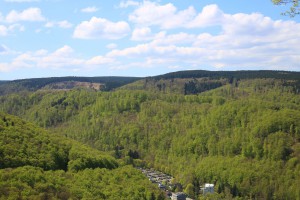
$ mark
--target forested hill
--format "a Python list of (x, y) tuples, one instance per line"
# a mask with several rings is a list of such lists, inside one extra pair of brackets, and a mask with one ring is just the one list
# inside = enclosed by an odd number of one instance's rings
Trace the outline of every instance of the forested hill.
[[(285, 78), (269, 77), (271, 78), (253, 76), (253, 78), (229, 77), (213, 78), (207, 77), (195, 78), (188, 76), (184, 78), (145, 78), (112, 91), (99, 91), (87, 89), (53, 90), (42, 90), (14, 93), (0, 96), (0, 111), (18, 116), (37, 125), (20, 122), (9, 115), (0, 115), (0, 135), (2, 134), (0, 149), (1, 164), (5, 164), (5, 169), (0, 170), (0, 197), (7, 195), (7, 191), (19, 191), (18, 180), (28, 180), (22, 176), (24, 172), (39, 169), (48, 182), (52, 184), (48, 169), (55, 169), (55, 179), (66, 178), (69, 198), (76, 199), (89, 199), (90, 195), (95, 195), (100, 199), (122, 199), (112, 195), (118, 194), (122, 197), (132, 195), (138, 199), (151, 199), (160, 197), (148, 180), (142, 177), (131, 167), (122, 165), (130, 164), (155, 168), (174, 177), (172, 191), (183, 191), (194, 199), (204, 199), (199, 187), (206, 183), (214, 183), (216, 192), (210, 199), (300, 199), (300, 96), (296, 86), (299, 77), (293, 72), (279, 72), (292, 75)], [(111, 163), (117, 163), (116, 169), (101, 168), (76, 170), (77, 166), (84, 166), (102, 160), (103, 156)], [(51, 187), (35, 186), (30, 182), (21, 188), (32, 188), (34, 192), (51, 191)], [(44, 140), (44, 130), (36, 126), (44, 127), (60, 136), (52, 143), (49, 135)], [(79, 146), (72, 150), (73, 142), (63, 142), (65, 137), (86, 144), (92, 148)], [(30, 136), (20, 137), (25, 130)], [(71, 157), (73, 150), (81, 152)], [(59, 176), (60, 169), (68, 170)], [(32, 144), (34, 152), (25, 144)], [(91, 152), (98, 152), (99, 157)], [(81, 188), (86, 190), (76, 193)], [(50, 166), (44, 164), (46, 159)], [(24, 165), (30, 165), (29, 170)], [(85, 196), (71, 196), (81, 194)]]
[(237, 84), (238, 80), (268, 79), (281, 80), (285, 86), (292, 86), (294, 91), (299, 94), (300, 90), (300, 72), (276, 71), (215, 71), (193, 70), (189, 71), (181, 71), (169, 73), (162, 75), (150, 77), (141, 80), (128, 85), (124, 86), (125, 89), (138, 89), (154, 91), (161, 91), (165, 93), (168, 93), (195, 94), (217, 88), (227, 84)]
[[(215, 81), (225, 81), (217, 88), (194, 94), (173, 93), (166, 90), (160, 92), (149, 90), (128, 90), (124, 88), (108, 92), (80, 89), (63, 91), (59, 90), (18, 93), (0, 96), (0, 111), (16, 115), (59, 134), (84, 143), (99, 150), (109, 152), (117, 159), (123, 160), (127, 163), (146, 165), (172, 175), (183, 187), (176, 190), (182, 190), (195, 199), (201, 199), (200, 186), (207, 182), (215, 184), (215, 199), (300, 199), (300, 95), (294, 91), (294, 85), (287, 85), (285, 80), (271, 78), (243, 79), (228, 83), (226, 79), (212, 80), (205, 78), (199, 78), (199, 83), (203, 84)], [(179, 79), (169, 82), (174, 88), (178, 81), (185, 81), (189, 79)], [(136, 183), (141, 184), (142, 179), (138, 179)], [(160, 79), (157, 84), (162, 83)]]
[(194, 70), (189, 70), (187, 71), (181, 71), (169, 73), (162, 75), (152, 77), (150, 78), (158, 79), (162, 79), (183, 78), (200, 78), (209, 77), (213, 79), (225, 78), (248, 79), (269, 78), (279, 79), (286, 80), (295, 80), (300, 81), (300, 72), (280, 71), (267, 70), (249, 71), (216, 71)]
[(87, 146), (61, 136), (51, 134), (45, 130), (14, 116), (5, 114), (0, 112), (0, 199), (102, 199), (128, 199), (128, 197), (135, 199), (163, 199), (163, 196), (158, 189), (151, 184), (139, 171), (130, 166), (125, 166), (107, 153), (102, 152)]
[(59, 77), (41, 78), (23, 79), (11, 81), (1, 81), (0, 84), (0, 95), (7, 94), (15, 92), (24, 91), (35, 91), (44, 87), (50, 85), (50, 86), (56, 83), (66, 83), (67, 86), (69, 86), (68, 82), (74, 82), (93, 83), (97, 83), (102, 84), (101, 90), (106, 91), (108, 91), (121, 86), (135, 81), (141, 79), (137, 77), (122, 77), (112, 76), (108, 76), (106, 77)]

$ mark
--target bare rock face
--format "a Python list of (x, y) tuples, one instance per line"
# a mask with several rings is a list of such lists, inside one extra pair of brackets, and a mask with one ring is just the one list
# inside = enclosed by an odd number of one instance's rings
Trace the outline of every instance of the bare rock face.
[(82, 88), (93, 89), (98, 91), (105, 87), (105, 85), (101, 83), (82, 82), (75, 81), (66, 81), (62, 82), (59, 82), (50, 84), (44, 87), (44, 89), (61, 90), (69, 90), (75, 88)]

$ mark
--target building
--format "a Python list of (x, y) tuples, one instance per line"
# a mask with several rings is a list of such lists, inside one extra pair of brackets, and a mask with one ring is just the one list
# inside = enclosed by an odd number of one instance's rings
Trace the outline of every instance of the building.
[(183, 192), (180, 192), (176, 193), (172, 193), (171, 199), (174, 200), (186, 200), (186, 194), (182, 193)]
[(158, 187), (161, 189), (166, 189), (166, 186), (160, 183), (159, 182)]
[(205, 184), (203, 188), (201, 188), (201, 189), (203, 193), (203, 195), (205, 195), (209, 193), (214, 193), (214, 184), (206, 183)]

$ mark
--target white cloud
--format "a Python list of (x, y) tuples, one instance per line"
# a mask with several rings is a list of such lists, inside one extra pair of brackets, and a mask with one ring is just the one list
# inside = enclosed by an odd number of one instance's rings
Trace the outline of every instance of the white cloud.
[(69, 22), (66, 20), (62, 20), (64, 21), (59, 21), (58, 24), (59, 27), (67, 29), (67, 28), (71, 28), (73, 25)]
[(80, 24), (76, 27), (74, 32), (73, 35), (74, 38), (85, 39), (119, 39), (124, 37), (127, 36), (130, 31), (130, 28), (128, 23), (124, 21), (114, 22), (112, 22), (106, 19), (93, 17), (90, 21), (85, 21)]
[(69, 29), (67, 28), (72, 28), (73, 26), (71, 23), (66, 20), (61, 21), (55, 22), (50, 21), (45, 24), (45, 27), (48, 28), (52, 28), (56, 26), (61, 27), (59, 28)]
[(168, 29), (180, 27), (184, 26), (195, 17), (196, 13), (195, 9), (192, 6), (186, 9), (187, 10), (178, 11), (176, 7), (171, 3), (169, 3), (165, 5), (160, 5), (157, 3), (148, 1), (144, 1), (144, 3), (139, 6), (133, 13), (129, 15), (129, 21), (130, 21), (140, 26), (152, 26), (154, 25), (159, 26), (164, 29)]
[(124, 57), (128, 56), (129, 57), (133, 57), (141, 55), (145, 55), (150, 52), (151, 48), (150, 44), (140, 44), (134, 47), (129, 47), (122, 50), (113, 50), (107, 54), (110, 57)]
[(70, 47), (66, 45), (62, 47), (51, 53), (50, 53), (46, 50), (42, 49), (34, 52), (19, 53), (19, 55), (13, 59), (10, 63), (0, 63), (0, 71), (8, 72), (11, 71), (24, 68), (36, 68), (59, 69), (73, 69), (79, 66), (80, 66), (84, 65), (86, 61), (83, 59), (75, 58), (78, 57), (74, 54), (74, 50)]
[(52, 53), (46, 55), (41, 57), (38, 56), (38, 60), (36, 60), (36, 63), (37, 67), (48, 68), (56, 69), (57, 68), (65, 68), (78, 66), (84, 64), (84, 61), (85, 60), (76, 58), (77, 57), (73, 55), (74, 51), (72, 48), (66, 45)]
[(94, 57), (89, 60), (87, 60), (86, 64), (89, 65), (99, 65), (108, 64), (114, 62), (114, 59), (107, 57), (101, 56), (98, 56)]
[(51, 28), (55, 26), (55, 23), (53, 22), (47, 22), (45, 25), (46, 28)]
[[(28, 52), (21, 54), (10, 62), (0, 63), (0, 70), (6, 71), (23, 67), (28, 67), (58, 69), (89, 69), (93, 70), (98, 67), (115, 70), (132, 68), (137, 69), (145, 67), (149, 68), (182, 69), (200, 68), (229, 70), (236, 69), (275, 69), (300, 71), (300, 59), (299, 55), (300, 49), (300, 23), (293, 21), (274, 20), (259, 13), (246, 14), (242, 13), (234, 14), (225, 13), (216, 5), (205, 6), (199, 13), (192, 12), (193, 8), (178, 10), (173, 4), (160, 5), (156, 3), (145, 1), (132, 14), (135, 18), (130, 19), (135, 25), (131, 35), (131, 40), (136, 41), (127, 43), (137, 45), (131, 46), (118, 45), (114, 43), (106, 45), (108, 53), (89, 58), (81, 59), (70, 46), (65, 46), (53, 52), (43, 50), (35, 52)], [(127, 22), (112, 22), (106, 19), (93, 17), (88, 21), (84, 21), (77, 26), (73, 34), (73, 38), (92, 39), (118, 39), (130, 34), (130, 28)], [(143, 17), (139, 9), (153, 6), (153, 16), (146, 10), (145, 15), (151, 17), (148, 19)], [(9, 34), (9, 27), (0, 25), (0, 34)], [(170, 16), (179, 22), (176, 26), (165, 16)], [(176, 28), (187, 28), (178, 30), (160, 30), (159, 28), (167, 29)], [(206, 28), (219, 30), (211, 33)], [(177, 16), (186, 16), (179, 20)], [(59, 26), (55, 23), (48, 26)], [(157, 19), (155, 14), (160, 15)], [(161, 8), (162, 13), (158, 12)]]
[(154, 38), (154, 35), (152, 33), (150, 28), (148, 27), (144, 27), (142, 28), (138, 28), (134, 29), (132, 33), (131, 40), (138, 41), (150, 40)]
[(118, 45), (114, 43), (109, 43), (111, 44), (106, 45), (106, 48), (110, 49), (114, 49), (117, 48)]
[[(274, 22), (271, 18), (263, 16), (264, 15), (257, 13), (250, 14), (245, 14), (239, 13), (241, 14), (229, 15), (225, 16), (224, 24), (222, 24), (222, 26), (225, 32), (229, 34), (244, 35), (251, 33), (251, 35), (263, 35), (273, 32), (271, 31), (276, 31), (275, 29), (276, 23), (280, 23), (282, 26), (286, 23), (281, 23), (279, 22), (281, 21)], [(277, 29), (279, 28), (278, 26)]]
[(88, 7), (81, 9), (81, 12), (88, 13), (93, 13), (98, 11), (98, 8), (94, 6), (92, 7)]
[(171, 45), (169, 44), (176, 45), (188, 45), (188, 46), (192, 44), (197, 38), (197, 36), (192, 34), (189, 34), (182, 32), (174, 34), (168, 35), (164, 32), (160, 32), (160, 33), (156, 35), (154, 40), (152, 42), (153, 44), (160, 45)]
[(186, 27), (190, 28), (203, 27), (213, 26), (222, 24), (224, 21), (225, 15), (222, 10), (220, 10), (218, 6), (215, 4), (211, 4), (213, 5), (208, 5), (203, 8), (201, 13), (198, 14), (194, 19), (187, 23)]
[(141, 4), (139, 2), (130, 0), (126, 0), (128, 1), (122, 1), (119, 5), (120, 8), (126, 8), (130, 6), (138, 6)]
[(19, 12), (14, 10), (10, 11), (8, 15), (6, 16), (6, 20), (8, 23), (12, 23), (20, 21), (44, 21), (45, 19), (42, 14), (40, 9), (38, 8), (29, 8), (21, 12)]
[[(52, 52), (42, 49), (32, 52), (18, 53), (16, 57), (9, 62), (0, 62), (0, 72), (9, 72), (17, 70), (26, 68), (37, 69), (62, 70), (77, 70), (79, 69), (84, 70), (96, 67), (100, 65), (107, 65), (114, 62), (114, 58), (103, 56), (97, 56), (87, 59), (78, 58), (78, 56), (74, 51), (74, 49), (67, 45), (66, 45)], [(11, 51), (5, 46), (0, 44), (0, 54), (5, 54), (7, 51)]]
[(0, 25), (0, 36), (6, 36), (8, 34), (8, 30), (6, 26), (2, 25)]
[(119, 50), (113, 50), (106, 55), (116, 59), (119, 57), (128, 61), (136, 59), (145, 59), (140, 63), (148, 63), (147, 66), (151, 65), (156, 66), (148, 62), (150, 60), (155, 60), (163, 58), (169, 66), (209, 66), (218, 69), (231, 69), (235, 67), (235, 69), (258, 69), (258, 65), (262, 69), (300, 70), (300, 66), (299, 62), (300, 58), (297, 54), (300, 50), (300, 24), (293, 21), (275, 21), (270, 18), (257, 13), (249, 14), (226, 14), (215, 5), (211, 5), (204, 8), (201, 13), (196, 16), (192, 23), (188, 23), (188, 28), (198, 27), (219, 26), (222, 30), (214, 35), (205, 32), (197, 35), (184, 32), (168, 35), (164, 31), (156, 35), (152, 33), (150, 28), (138, 28), (134, 30), (132, 38), (141, 40), (151, 36), (152, 38), (149, 43), (141, 44)]
[(23, 32), (25, 29), (26, 28), (22, 25), (18, 24), (14, 24), (10, 25), (7, 27), (3, 25), (0, 25), (0, 36), (5, 36), (9, 35), (9, 34), (14, 32), (17, 31)]

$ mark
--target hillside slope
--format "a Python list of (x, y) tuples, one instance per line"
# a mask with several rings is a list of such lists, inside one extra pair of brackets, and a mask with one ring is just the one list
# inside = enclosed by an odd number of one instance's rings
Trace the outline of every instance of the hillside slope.
[[(182, 183), (184, 191), (194, 198), (202, 198), (198, 187), (207, 182), (215, 184), (216, 194), (211, 198), (240, 199), (300, 199), (300, 137), (300, 98), (297, 88), (297, 77), (291, 77), (282, 78), (233, 78), (231, 82), (228, 78), (199, 78), (189, 77), (170, 79), (159, 79), (154, 81), (166, 81), (173, 84), (170, 90), (158, 90), (155, 85), (143, 90), (141, 80), (135, 83), (137, 87), (124, 87), (112, 92), (98, 92), (86, 90), (54, 91), (50, 92), (40, 91), (29, 93), (13, 94), (0, 97), (0, 110), (18, 115), (60, 134), (85, 143), (102, 151), (113, 152), (116, 158), (123, 158), (127, 162), (156, 168), (175, 177), (174, 182)], [(184, 86), (186, 82), (195, 79), (202, 84), (208, 84), (221, 81), (222, 85), (194, 94), (187, 94), (180, 92), (172, 92), (172, 90)]]
[(188, 94), (195, 94), (199, 93), (220, 87), (227, 84), (235, 84), (241, 80), (266, 79), (274, 79), (284, 81), (284, 85), (291, 86), (295, 92), (300, 93), (300, 72), (274, 71), (215, 71), (193, 70), (188, 71), (181, 71), (169, 73), (162, 75), (150, 77), (145, 78), (127, 85), (123, 86), (124, 89), (129, 89), (134, 90), (138, 89), (152, 91), (158, 91), (166, 93), (178, 93), (187, 95)]
[(98, 90), (109, 91), (118, 87), (122, 86), (140, 79), (141, 78), (135, 77), (113, 77), (106, 76), (108, 77), (62, 77), (40, 78), (25, 79), (10, 81), (4, 81), (0, 82), (0, 95), (3, 95), (17, 92), (26, 91), (35, 91), (43, 88), (46, 89), (57, 89), (55, 88), (64, 89), (72, 89), (76, 87), (89, 88)]
[(129, 166), (119, 167), (119, 162), (115, 159), (107, 154), (91, 148), (74, 141), (65, 139), (59, 136), (50, 134), (44, 130), (13, 116), (0, 113), (0, 199), (132, 199), (145, 199), (153, 197), (155, 199), (163, 199), (163, 196), (140, 172)]

